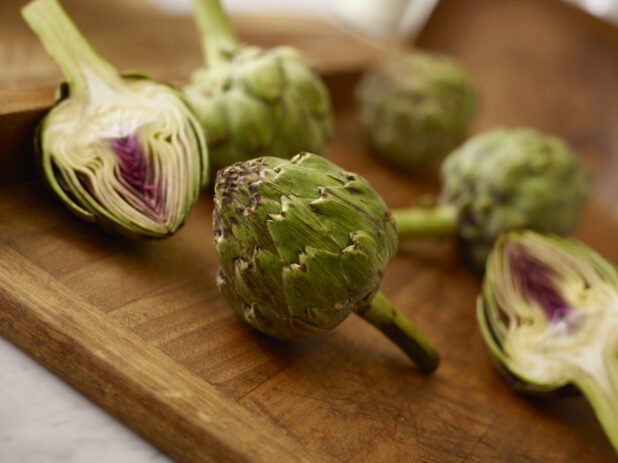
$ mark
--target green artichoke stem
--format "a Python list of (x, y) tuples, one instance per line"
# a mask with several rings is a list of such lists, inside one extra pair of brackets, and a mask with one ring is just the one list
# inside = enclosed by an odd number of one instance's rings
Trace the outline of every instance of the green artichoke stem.
[(210, 66), (215, 66), (227, 61), (227, 59), (224, 53), (225, 49), (237, 44), (238, 40), (232, 28), (228, 18), (219, 0), (194, 0), (193, 2), (195, 19), (201, 34), (202, 40), (202, 46), (206, 64)]
[(121, 78), (113, 66), (100, 56), (88, 43), (60, 5), (57, 0), (35, 0), (22, 8), (22, 14), (25, 20), (37, 35), (47, 51), (54, 59), (63, 72), (67, 80), (73, 96), (86, 98), (90, 95), (98, 93), (91, 90), (93, 86), (103, 83), (111, 87), (121, 84)]
[[(575, 384), (583, 394), (587, 397), (595, 412), (596, 416), (615, 450), (618, 454), (618, 369), (615, 364), (610, 365), (604, 364), (604, 370), (593, 377), (589, 371), (583, 371), (577, 375), (578, 379)], [(608, 370), (608, 367), (613, 367), (613, 370)], [(616, 359), (614, 354), (612, 360)]]
[(435, 238), (450, 237), (456, 234), (457, 226), (457, 211), (453, 206), (447, 205), (443, 205), (432, 208), (416, 207), (406, 209), (392, 210), (391, 212), (399, 231), (399, 236), (401, 240), (419, 238)]
[(355, 312), (381, 331), (403, 350), (418, 366), (419, 370), (425, 373), (430, 373), (437, 368), (439, 361), (439, 356), (437, 352), (426, 338), (412, 324), (383, 294), (380, 290), (375, 297), (369, 306)]

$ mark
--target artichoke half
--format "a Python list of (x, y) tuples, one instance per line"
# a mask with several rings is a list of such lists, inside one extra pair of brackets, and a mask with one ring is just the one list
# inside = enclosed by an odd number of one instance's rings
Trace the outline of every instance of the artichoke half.
[(289, 160), (272, 157), (263, 157), (232, 165), (218, 172), (215, 187), (215, 207), (213, 216), (216, 250), (220, 264), (216, 283), (227, 301), (247, 323), (261, 332), (280, 339), (299, 339), (319, 336), (336, 327), (352, 312), (356, 312), (385, 333), (414, 360), (422, 371), (432, 372), (438, 364), (438, 355), (429, 343), (378, 289), (385, 268), (396, 252), (398, 239), (396, 226), (383, 201), (366, 180), (356, 174), (344, 171), (324, 158), (313, 154), (302, 153)]
[(485, 341), (496, 363), (516, 390), (537, 395), (559, 390), (573, 384), (587, 397), (613, 446), (618, 452), (618, 270), (591, 249), (573, 239), (568, 239), (526, 231), (507, 234), (499, 238), (488, 260), (482, 294), (478, 300), (477, 318)]
[(398, 225), (401, 240), (416, 238), (456, 236), (463, 256), (473, 267), (483, 268), (487, 256), (499, 234), (509, 230), (530, 229), (545, 233), (568, 234), (576, 225), (588, 195), (589, 183), (586, 170), (579, 156), (560, 139), (531, 129), (495, 129), (475, 136), (451, 153), (444, 161), (441, 172), (442, 190), (438, 206), (432, 208), (418, 207), (392, 211)]
[(360, 112), (360, 120), (366, 136), (376, 155), (395, 165), (408, 171), (413, 171), (432, 165), (464, 141), (478, 105), (478, 96), (475, 87), (463, 68), (454, 60), (445, 56), (416, 50), (408, 53), (401, 53), (391, 57), (365, 73), (358, 86), (356, 94)]
[(285, 158), (289, 158), (301, 151), (311, 151), (322, 154), (332, 134), (332, 116), (329, 96), (326, 87), (299, 51), (289, 46), (281, 46), (266, 50), (253, 46), (246, 46), (239, 43), (218, 0), (194, 0), (194, 14), (203, 38), (203, 47), (207, 66), (195, 71), (189, 84), (184, 88), (185, 95), (193, 107), (206, 133), (214, 175), (216, 171), (235, 162), (243, 161), (266, 154)]
[(61, 86), (62, 97), (43, 119), (38, 130), (36, 142), (43, 174), (47, 182), (68, 208), (82, 218), (128, 236), (161, 238), (172, 234), (185, 222), (202, 186), (209, 178), (207, 149), (202, 130), (180, 93), (168, 86), (143, 77), (123, 77), (90, 46), (56, 0), (37, 0), (22, 8), (23, 17), (61, 68), (67, 79)]

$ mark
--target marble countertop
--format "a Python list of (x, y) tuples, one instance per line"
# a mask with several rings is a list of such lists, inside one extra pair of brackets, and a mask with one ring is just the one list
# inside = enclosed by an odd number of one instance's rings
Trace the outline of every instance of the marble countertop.
[(171, 459), (134, 432), (6, 340), (0, 336), (0, 463), (108, 463), (171, 463)]

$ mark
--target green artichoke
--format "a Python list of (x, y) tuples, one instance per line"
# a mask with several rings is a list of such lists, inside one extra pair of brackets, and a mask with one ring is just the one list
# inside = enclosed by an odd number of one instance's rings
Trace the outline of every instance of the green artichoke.
[(194, 72), (190, 84), (185, 87), (185, 95), (192, 105), (206, 133), (214, 173), (218, 170), (231, 164), (267, 154), (288, 158), (303, 150), (309, 150), (321, 154), (332, 133), (332, 116), (328, 92), (324, 84), (299, 51), (291, 47), (282, 46), (267, 50), (239, 44), (231, 28), (218, 0), (193, 0), (196, 20), (203, 36), (203, 45), (207, 66)]
[(520, 392), (542, 395), (574, 385), (588, 398), (614, 448), (618, 451), (618, 271), (615, 267), (589, 248), (575, 240), (526, 232), (510, 232), (500, 238), (488, 259), (482, 295), (478, 299), (478, 321), (485, 341), (496, 363), (513, 387)]
[(496, 129), (476, 136), (451, 153), (443, 163), (441, 175), (442, 187), (439, 206), (432, 208), (419, 207), (392, 211), (400, 231), (400, 239), (456, 235), (463, 255), (475, 268), (482, 268), (497, 236), (502, 232), (519, 229), (530, 229), (545, 233), (568, 234), (576, 225), (588, 195), (589, 185), (587, 173), (580, 157), (559, 138), (543, 134), (531, 129)]
[(355, 312), (379, 328), (396, 343), (426, 372), (434, 370), (439, 362), (437, 354), (428, 342), (411, 324), (378, 290), (383, 272), (397, 250), (397, 229), (381, 198), (361, 176), (344, 171), (324, 158), (308, 153), (302, 153), (289, 160), (272, 157), (263, 157), (230, 166), (218, 172), (215, 187), (215, 207), (213, 215), (216, 251), (220, 262), (217, 284), (226, 299), (244, 320), (257, 330), (279, 339), (301, 339), (321, 335), (339, 325), (351, 312)]
[(35, 140), (40, 157), (41, 169), (48, 184), (69, 209), (83, 219), (97, 223), (105, 228), (130, 236), (162, 238), (174, 233), (185, 221), (202, 185), (209, 180), (207, 149), (201, 127), (177, 90), (143, 77), (123, 77), (91, 48), (56, 0), (36, 0), (23, 8), (22, 15), (65, 74), (67, 81), (61, 85), (61, 98), (41, 122)]
[(370, 144), (377, 155), (389, 162), (408, 171), (413, 171), (435, 163), (465, 140), (471, 122), (476, 112), (478, 96), (474, 86), (464, 70), (456, 61), (448, 57), (416, 50), (412, 52), (395, 55), (364, 75), (357, 88), (357, 98), (360, 110), (360, 120)]

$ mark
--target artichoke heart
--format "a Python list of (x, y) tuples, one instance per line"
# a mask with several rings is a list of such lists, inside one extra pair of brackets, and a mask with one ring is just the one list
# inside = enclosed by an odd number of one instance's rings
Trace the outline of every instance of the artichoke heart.
[(462, 255), (476, 269), (482, 268), (496, 238), (503, 232), (526, 229), (562, 235), (570, 233), (577, 223), (589, 192), (589, 179), (581, 158), (563, 141), (557, 137), (544, 134), (532, 129), (519, 128), (515, 129), (496, 129), (477, 135), (452, 152), (444, 161), (441, 172), (442, 188), (438, 206), (434, 208), (418, 207), (392, 211), (400, 231), (400, 239), (455, 235)]
[(383, 272), (397, 250), (397, 229), (382, 199), (361, 176), (343, 170), (320, 156), (303, 152), (290, 160), (272, 157), (263, 157), (232, 165), (218, 172), (215, 187), (215, 206), (213, 217), (216, 249), (220, 264), (217, 284), (226, 299), (245, 321), (258, 330), (280, 339), (301, 339), (321, 335), (337, 326), (352, 312), (356, 312), (385, 332), (418, 363), (422, 370), (431, 372), (437, 365), (437, 354), (422, 336), (378, 291)]
[(191, 103), (206, 134), (214, 173), (225, 166), (260, 156), (271, 155), (288, 159), (300, 151), (311, 151), (322, 154), (332, 134), (332, 113), (328, 91), (322, 81), (299, 51), (289, 46), (281, 46), (266, 50), (238, 43), (227, 18), (218, 0), (194, 0), (195, 19), (202, 34), (206, 66), (195, 71), (190, 82), (184, 89), (187, 99)]
[(65, 94), (43, 119), (38, 129), (36, 144), (44, 177), (53, 190), (74, 213), (105, 228), (128, 236), (161, 238), (173, 234), (185, 221), (202, 185), (209, 179), (207, 149), (202, 130), (189, 108), (175, 89), (143, 77), (123, 77), (93, 50), (55, 0), (36, 0), (23, 8), (23, 16), (66, 75)]
[(488, 260), (482, 294), (479, 298), (477, 314), (483, 336), (497, 365), (505, 374), (512, 386), (521, 392), (541, 395), (563, 390), (570, 385), (579, 389), (589, 400), (614, 447), (618, 450), (618, 270), (589, 248), (573, 239), (541, 235), (530, 231), (510, 233), (499, 238)]

